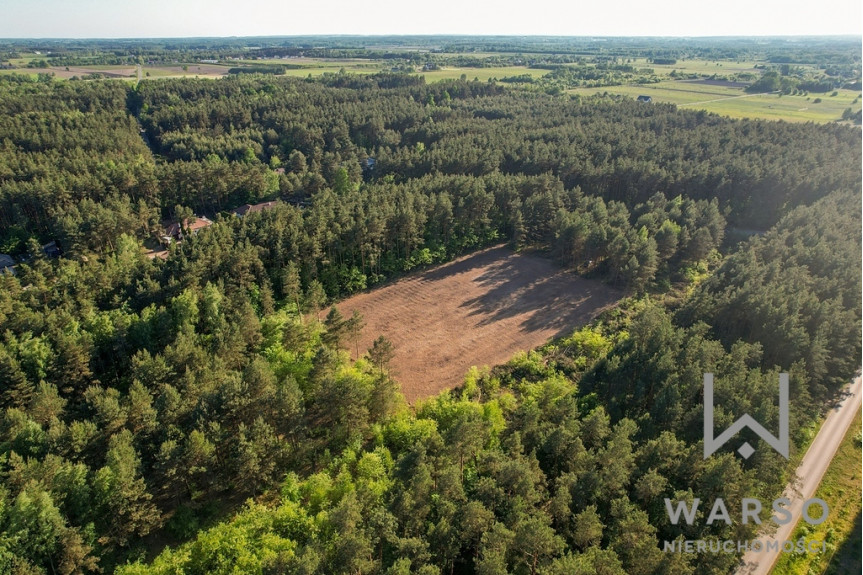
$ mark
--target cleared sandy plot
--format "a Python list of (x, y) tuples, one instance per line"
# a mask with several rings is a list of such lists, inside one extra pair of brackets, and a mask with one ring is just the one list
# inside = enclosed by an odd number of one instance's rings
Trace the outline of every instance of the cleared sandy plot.
[[(76, 76), (80, 78), (95, 73), (101, 75), (105, 78), (118, 79), (137, 79), (137, 68), (133, 66), (100, 66), (85, 66), (53, 67), (46, 69), (27, 69), (15, 70), (16, 72), (32, 74), (50, 72), (54, 73), (57, 78), (68, 79)], [(188, 77), (219, 77), (227, 75), (229, 67), (224, 65), (200, 63), (190, 63), (184, 71), (181, 64), (160, 66), (152, 66), (146, 65), (142, 67), (142, 73), (145, 78)]]
[(580, 278), (559, 268), (550, 260), (532, 255), (516, 254), (504, 247), (495, 247), (472, 254), (431, 270), (410, 276), (397, 282), (351, 298), (337, 305), (346, 318), (356, 309), (363, 314), (366, 324), (360, 343), (360, 352), (367, 350), (378, 335), (382, 334), (392, 341), (395, 352), (392, 368), (406, 398), (411, 402), (459, 385), (470, 367), (505, 363), (516, 351), (531, 349), (546, 342), (551, 337), (570, 333), (575, 328), (586, 323), (621, 297), (621, 293), (598, 282)]

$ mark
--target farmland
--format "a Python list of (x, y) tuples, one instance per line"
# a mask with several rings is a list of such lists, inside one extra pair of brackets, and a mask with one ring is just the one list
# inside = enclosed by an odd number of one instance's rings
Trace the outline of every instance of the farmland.
[(686, 109), (699, 109), (735, 118), (758, 118), (775, 120), (829, 122), (841, 119), (844, 110), (850, 108), (856, 112), (862, 108), (858, 92), (840, 89), (835, 97), (829, 94), (788, 95), (768, 94), (747, 94), (742, 88), (701, 83), (694, 81), (680, 81), (669, 80), (654, 84), (572, 89), (570, 93), (588, 95), (608, 93), (635, 98), (639, 95), (650, 95), (654, 101), (672, 103)]
[(359, 344), (361, 350), (369, 349), (375, 337), (382, 334), (393, 343), (396, 354), (392, 364), (396, 379), (400, 381), (403, 394), (410, 401), (430, 396), (459, 384), (470, 367), (504, 363), (518, 350), (529, 350), (546, 342), (548, 338), (565, 335), (587, 322), (622, 296), (621, 292), (600, 283), (580, 278), (562, 270), (550, 260), (535, 255), (517, 254), (501, 246), (478, 252), (437, 268), (416, 274), (384, 287), (348, 299), (339, 304), (340, 311), (347, 316), (355, 310), (363, 314), (367, 324)]
[(524, 66), (508, 66), (506, 67), (472, 68), (445, 67), (438, 70), (434, 70), (417, 73), (425, 76), (427, 82), (433, 82), (451, 79), (457, 79), (463, 74), (469, 79), (477, 78), (481, 81), (487, 81), (491, 79), (499, 79), (511, 76), (517, 76), (526, 74), (534, 78), (538, 78), (546, 74), (547, 70), (529, 68)]
[[(122, 44), (109, 53), (94, 45), (89, 52), (66, 44), (26, 44), (4, 53), (0, 45), (0, 74), (52, 74), (59, 79), (137, 79), (136, 65), (140, 65), (143, 79), (225, 77), (238, 68), (304, 78), (340, 73), (360, 75), (391, 73), (421, 76), (429, 83), (465, 79), (500, 83), (510, 88), (573, 95), (609, 94), (632, 98), (645, 94), (660, 102), (730, 117), (825, 123), (848, 120), (857, 122), (861, 107), (859, 80), (859, 47), (847, 43), (847, 39), (804, 47), (781, 40), (709, 44), (661, 41), (641, 43), (623, 42), (611, 49), (588, 39), (562, 38), (547, 43), (516, 38), (484, 40), (477, 46), (457, 37), (393, 37), (379, 41), (367, 38), (344, 38), (337, 42), (320, 38), (296, 38), (290, 39), (262, 39), (258, 42), (222, 41), (205, 48), (173, 42), (170, 49), (155, 40), (145, 48), (146, 56), (125, 55)], [(773, 93), (749, 94), (745, 89), (766, 74), (779, 74), (785, 84), (762, 91)]]
[[(860, 111), (863, 104), (857, 91), (839, 89), (836, 96), (825, 94), (788, 95), (768, 94), (748, 94), (740, 86), (705, 83), (699, 80), (675, 80), (663, 75), (671, 71), (672, 66), (657, 66), (656, 70), (664, 79), (658, 83), (578, 88), (567, 90), (570, 94), (590, 95), (599, 94), (612, 94), (635, 98), (639, 95), (649, 95), (657, 102), (671, 103), (689, 109), (702, 110), (734, 118), (754, 118), (802, 122), (811, 121), (823, 123), (841, 120), (844, 111), (849, 108), (854, 112)], [(294, 67), (286, 69), (283, 75), (295, 77), (313, 77), (341, 72), (352, 74), (374, 74), (388, 69), (386, 62), (354, 58), (349, 59), (302, 58), (287, 62)], [(516, 76), (529, 76), (535, 80), (547, 74), (548, 70), (518, 66), (488, 67), (479, 68), (446, 66), (435, 70), (412, 72), (418, 76), (424, 76), (429, 83), (458, 79), (463, 75), (470, 80), (493, 81)], [(195, 62), (182, 64), (142, 66), (142, 74), (149, 79), (190, 77), (215, 78), (227, 76), (230, 67), (259, 64), (271, 65), (284, 64), (283, 60), (248, 61), (213, 64)], [(136, 78), (136, 68), (128, 66), (95, 65), (41, 69), (0, 70), (0, 74), (21, 73), (35, 74), (49, 72), (62, 79), (98, 74), (105, 78), (132, 79)], [(688, 70), (704, 74), (711, 71), (709, 61), (694, 61), (675, 66), (674, 70)], [(742, 65), (716, 68), (724, 73), (743, 70)]]

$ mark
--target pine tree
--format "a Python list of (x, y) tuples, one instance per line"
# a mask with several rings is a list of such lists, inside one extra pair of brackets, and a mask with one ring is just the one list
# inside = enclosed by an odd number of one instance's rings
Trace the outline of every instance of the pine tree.
[(373, 342), (373, 346), (368, 351), (369, 358), (372, 364), (379, 368), (381, 375), (388, 368), (390, 362), (394, 356), (394, 351), (392, 343), (382, 335)]
[(357, 360), (359, 357), (359, 342), (365, 323), (363, 315), (359, 311), (354, 309), (351, 316), (346, 322), (346, 333), (352, 339), (355, 344), (356, 354)]
[(348, 326), (346, 321), (336, 306), (333, 306), (328, 313), (324, 321), (326, 331), (322, 337), (322, 341), (327, 345), (334, 349), (340, 349), (343, 338), (348, 334)]

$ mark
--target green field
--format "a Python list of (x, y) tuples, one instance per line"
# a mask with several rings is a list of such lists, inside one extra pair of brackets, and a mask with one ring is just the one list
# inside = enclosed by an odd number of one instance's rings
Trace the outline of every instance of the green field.
[(630, 96), (634, 98), (640, 95), (648, 95), (657, 101), (674, 103), (679, 105), (688, 104), (696, 104), (724, 98), (739, 96), (745, 94), (738, 88), (733, 88), (672, 80), (653, 84), (612, 86), (584, 88), (575, 88), (568, 91), (572, 93), (587, 95), (600, 94), (620, 94)]
[(290, 69), (286, 70), (284, 75), (294, 77), (307, 77), (310, 75), (314, 77), (322, 75), (326, 73), (331, 74), (337, 73), (343, 68), (344, 68), (345, 72), (352, 74), (372, 74), (380, 71), (380, 68), (357, 68), (337, 67), (308, 67), (310, 68), (294, 69)]
[(657, 102), (666, 102), (690, 109), (700, 109), (726, 116), (741, 118), (757, 118), (778, 120), (828, 122), (840, 120), (844, 110), (850, 107), (854, 111), (861, 110), (860, 93), (848, 90), (838, 90), (836, 97), (828, 94), (791, 95), (761, 94), (748, 94), (738, 88), (701, 84), (689, 81), (677, 81), (669, 80), (654, 84), (616, 86), (593, 88), (579, 88), (568, 91), (572, 93), (587, 95), (608, 93), (628, 96), (649, 95)]
[(507, 67), (483, 68), (468, 68), (446, 67), (438, 70), (418, 72), (419, 75), (425, 76), (427, 82), (433, 82), (451, 79), (458, 79), (464, 74), (468, 80), (472, 80), (476, 78), (481, 81), (487, 81), (492, 78), (499, 79), (510, 76), (518, 76), (527, 74), (534, 78), (538, 78), (548, 73), (548, 71), (543, 69), (534, 69), (523, 66), (511, 66)]
[(40, 72), (45, 73), (47, 70), (27, 69), (4, 69), (0, 71), (0, 75), (25, 75), (36, 76)]
[(859, 411), (814, 496), (828, 502), (830, 513), (828, 520), (817, 526), (801, 525), (795, 531), (791, 539), (796, 541), (799, 536), (827, 542), (828, 551), (824, 554), (782, 554), (772, 572), (778, 575), (802, 575), (827, 573), (856, 575), (861, 572), (861, 546), (860, 529), (861, 511), (860, 496), (863, 485), (861, 478), (861, 443), (860, 439), (861, 415)]
[[(264, 64), (283, 64), (304, 66), (299, 69), (287, 69), (285, 75), (297, 77), (318, 76), (327, 73), (336, 73), (343, 69), (349, 73), (367, 74), (380, 72), (389, 69), (390, 64), (381, 60), (353, 59), (333, 59), (293, 58), (286, 60), (240, 60), (237, 64), (259, 65)], [(469, 80), (477, 79), (483, 81), (527, 74), (535, 78), (545, 75), (548, 71), (541, 69), (532, 69), (525, 66), (511, 66), (507, 67), (474, 68), (444, 67), (438, 70), (428, 71), (418, 71), (413, 74), (424, 76), (429, 83), (445, 80), (458, 79), (464, 74)]]
[(26, 67), (31, 61), (38, 60), (47, 60), (47, 54), (27, 53), (20, 53), (18, 58), (11, 58), (9, 61), (10, 64), (21, 67)]
[(752, 73), (757, 72), (755, 66), (764, 63), (754, 61), (683, 59), (679, 60), (674, 64), (654, 64), (645, 59), (634, 59), (633, 64), (638, 67), (653, 68), (658, 75), (669, 74), (674, 70), (684, 73), (693, 73), (709, 75), (728, 75), (747, 72)]

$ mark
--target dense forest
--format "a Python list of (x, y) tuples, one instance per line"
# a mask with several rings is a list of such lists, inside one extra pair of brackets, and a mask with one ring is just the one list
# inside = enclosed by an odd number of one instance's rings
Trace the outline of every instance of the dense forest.
[[(661, 504), (663, 497), (775, 495), (788, 477), (785, 461), (767, 449), (743, 462), (731, 452), (701, 460), (700, 374), (717, 373), (717, 401), (767, 422), (777, 417), (769, 398), (779, 371), (791, 371), (795, 446), (857, 364), (860, 356), (860, 133), (847, 126), (735, 120), (663, 105), (508, 90), (492, 83), (453, 81), (430, 85), (410, 76), (338, 74), (314, 81), (251, 75), (218, 80), (56, 82), (0, 77), (0, 251), (16, 258), (14, 273), (0, 273), (0, 570), (12, 573), (289, 573), (728, 573), (735, 556), (663, 554), (661, 540), (750, 536), (752, 525), (671, 526)], [(472, 371), (459, 389), (407, 407), (387, 366), (393, 351), (384, 338), (363, 354), (353, 346), (363, 318), (322, 313), (328, 303), (414, 269), (498, 242), (545, 251), (570, 270), (625, 288), (632, 297), (588, 328), (490, 371)], [(196, 217), (209, 217), (214, 224), (170, 245), (164, 259), (144, 255), (163, 237), (166, 224)], [(243, 204), (279, 199), (267, 210), (237, 218), (230, 212)], [(214, 525), (248, 498), (250, 502), (229, 522)], [(50, 258), (42, 246), (53, 240), (62, 256)], [(153, 559), (153, 552), (186, 541)]]

